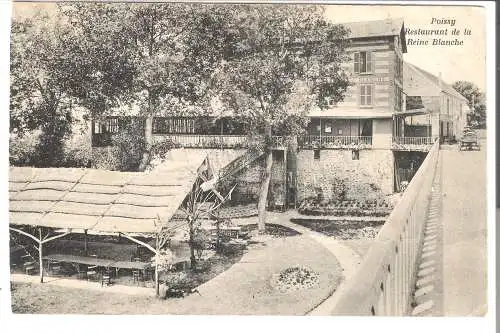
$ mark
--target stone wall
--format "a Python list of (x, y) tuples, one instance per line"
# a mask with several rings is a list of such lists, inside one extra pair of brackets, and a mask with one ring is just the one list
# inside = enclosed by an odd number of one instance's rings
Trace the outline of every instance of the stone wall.
[(307, 198), (316, 197), (319, 190), (325, 199), (337, 199), (340, 187), (345, 186), (345, 198), (358, 200), (373, 199), (393, 193), (394, 157), (391, 150), (374, 150), (359, 150), (359, 160), (353, 160), (352, 151), (348, 150), (320, 150), (320, 159), (314, 159), (314, 150), (302, 150), (297, 155), (297, 193), (298, 203)]

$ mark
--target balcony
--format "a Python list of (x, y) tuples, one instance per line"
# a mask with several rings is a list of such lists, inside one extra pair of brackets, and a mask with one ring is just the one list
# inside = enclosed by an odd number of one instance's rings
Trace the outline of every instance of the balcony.
[(160, 142), (170, 142), (177, 146), (187, 148), (214, 148), (225, 149), (223, 148), (242, 149), (248, 147), (248, 137), (239, 135), (207, 135), (185, 134), (154, 134), (153, 137), (155, 143)]
[(435, 142), (436, 138), (430, 137), (393, 137), (392, 149), (399, 151), (416, 151), (427, 152), (431, 149), (434, 142)]
[[(186, 134), (153, 134), (154, 140), (155, 143), (162, 142), (169, 142), (178, 147), (192, 148), (232, 149), (244, 149), (249, 147), (249, 137), (244, 135), (208, 135)], [(273, 136), (272, 138), (271, 145), (272, 149), (286, 149), (287, 145), (287, 141), (286, 137), (278, 136)]]
[(299, 146), (303, 149), (312, 149), (316, 148), (329, 149), (371, 149), (372, 145), (372, 136), (325, 136), (307, 135), (309, 136), (304, 136), (299, 139)]

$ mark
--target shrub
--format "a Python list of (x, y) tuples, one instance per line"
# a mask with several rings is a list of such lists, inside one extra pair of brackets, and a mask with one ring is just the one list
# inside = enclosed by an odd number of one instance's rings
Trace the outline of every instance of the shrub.
[(92, 153), (91, 140), (87, 133), (79, 133), (71, 135), (64, 143), (63, 148), (64, 163), (63, 163), (65, 167), (90, 167), (91, 162), (92, 158)]
[(39, 145), (39, 141), (40, 131), (34, 131), (32, 132), (28, 132), (23, 135), (19, 135), (12, 133), (9, 138), (9, 161), (10, 165), (15, 166), (35, 166), (37, 159), (37, 146)]
[(121, 171), (137, 171), (141, 161), (142, 157), (146, 150), (146, 144), (143, 133), (144, 129), (141, 121), (134, 120), (127, 124), (124, 129), (112, 137), (112, 144), (117, 149), (118, 155), (117, 168)]

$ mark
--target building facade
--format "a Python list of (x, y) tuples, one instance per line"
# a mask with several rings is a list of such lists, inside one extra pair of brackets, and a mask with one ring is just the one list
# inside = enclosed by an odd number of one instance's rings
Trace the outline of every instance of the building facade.
[(434, 138), (439, 138), (441, 142), (453, 141), (459, 137), (467, 123), (467, 115), (470, 111), (467, 99), (459, 93), (450, 85), (443, 81), (440, 75), (436, 76), (414, 65), (404, 62), (404, 86), (407, 102), (407, 109), (412, 110), (424, 110), (425, 114), (408, 117), (404, 125), (406, 135), (416, 137), (430, 136)]

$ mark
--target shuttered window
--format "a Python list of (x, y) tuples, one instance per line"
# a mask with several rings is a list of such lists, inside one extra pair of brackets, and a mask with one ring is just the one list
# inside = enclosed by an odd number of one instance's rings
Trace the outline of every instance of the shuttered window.
[(371, 73), (372, 71), (372, 59), (371, 52), (367, 52), (363, 51), (364, 52), (355, 52), (354, 55), (354, 72), (357, 73)]
[(363, 106), (372, 106), (373, 94), (373, 85), (360, 85), (360, 105)]
[(153, 121), (153, 134), (194, 134), (194, 119), (190, 118), (169, 118), (155, 117)]

